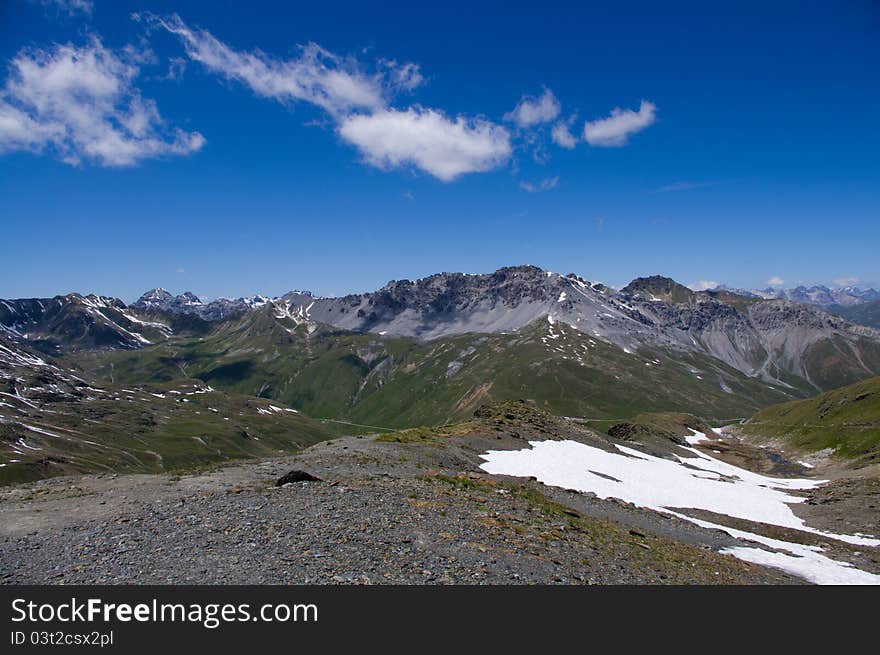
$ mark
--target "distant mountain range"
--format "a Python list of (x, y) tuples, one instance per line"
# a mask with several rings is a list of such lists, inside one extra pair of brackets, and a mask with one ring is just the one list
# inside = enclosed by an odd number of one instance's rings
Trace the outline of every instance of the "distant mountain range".
[[(215, 326), (257, 312), (296, 324), (325, 325), (355, 333), (430, 341), (468, 334), (512, 334), (536, 323), (569, 325), (590, 340), (599, 340), (632, 355), (642, 350), (708, 356), (746, 375), (780, 387), (823, 390), (880, 372), (880, 332), (857, 325), (818, 308), (819, 295), (809, 290), (790, 295), (814, 299), (807, 304), (786, 298), (765, 299), (757, 293), (720, 289), (697, 293), (667, 277), (638, 278), (619, 291), (574, 275), (562, 275), (530, 266), (516, 266), (483, 275), (441, 273), (418, 280), (395, 280), (375, 292), (332, 298), (319, 297), (298, 290), (273, 299), (260, 296), (204, 302), (192, 293), (175, 296), (162, 289), (152, 289), (129, 307), (117, 299), (73, 294), (50, 299), (0, 300), (0, 325), (50, 354), (98, 348), (140, 348), (194, 334), (214, 332)], [(830, 297), (841, 301), (844, 296), (828, 291)], [(859, 298), (868, 298), (871, 292), (860, 292)]]
[(191, 314), (208, 321), (217, 321), (235, 317), (245, 312), (263, 306), (271, 299), (260, 295), (235, 299), (221, 298), (205, 303), (193, 293), (188, 292), (175, 296), (160, 287), (144, 293), (136, 302), (132, 304), (132, 308), (144, 312), (165, 312), (175, 314)]
[[(16, 410), (13, 418), (0, 406), (0, 427), (11, 420), (64, 436), (102, 414), (117, 416), (121, 426), (152, 420), (138, 434), (189, 435), (206, 443), (207, 412), (225, 412), (245, 434), (258, 417), (290, 409), (301, 413), (296, 433), (306, 440), (338, 423), (348, 430), (408, 427), (466, 419), (485, 402), (526, 398), (555, 415), (619, 421), (645, 411), (684, 411), (719, 420), (747, 416), (761, 408), (880, 375), (880, 330), (854, 323), (817, 306), (721, 289), (696, 292), (664, 276), (637, 278), (621, 290), (531, 266), (516, 266), (481, 275), (441, 273), (418, 280), (394, 280), (377, 291), (329, 299), (296, 290), (277, 298), (254, 297), (204, 302), (193, 294), (174, 295), (157, 288), (129, 306), (115, 298), (75, 294), (42, 299), (0, 300), (0, 400)], [(187, 394), (202, 389), (211, 403), (192, 413), (179, 404), (158, 407), (171, 388), (186, 406)], [(234, 452), (234, 434), (223, 421), (224, 444), (209, 452)], [(27, 428), (29, 444), (52, 438)], [(8, 434), (14, 445), (23, 433), (17, 428)], [(74, 423), (56, 424), (63, 416), (79, 416)], [(310, 424), (304, 418), (315, 417), (332, 423)], [(166, 429), (164, 419), (182, 422)], [(134, 403), (120, 415), (121, 402)], [(259, 438), (276, 439), (277, 431)], [(162, 451), (163, 458), (181, 455)]]
[(747, 290), (731, 288), (721, 284), (713, 290), (729, 291), (739, 295), (769, 299), (782, 299), (803, 304), (815, 305), (827, 309), (846, 308), (874, 302), (880, 301), (880, 292), (872, 288), (864, 289), (853, 286), (830, 288), (824, 285), (800, 286), (788, 289), (774, 288), (769, 287), (762, 290)]
[[(857, 310), (861, 305), (870, 305), (874, 308), (880, 307), (880, 292), (872, 288), (863, 289), (853, 286), (832, 288), (823, 285), (801, 286), (790, 288), (740, 289), (720, 285), (710, 290), (717, 293), (724, 292), (748, 298), (758, 298), (766, 300), (787, 300), (796, 303), (817, 306), (856, 322), (873, 327), (880, 327), (873, 316), (877, 309)], [(207, 302), (190, 292), (174, 295), (162, 288), (157, 288), (143, 294), (131, 307), (142, 312), (157, 311), (181, 315), (192, 315), (207, 321), (216, 321), (234, 317), (278, 299), (260, 295), (235, 298), (220, 298)], [(290, 300), (302, 304), (308, 299), (318, 299), (321, 306), (327, 299), (317, 297), (309, 291), (293, 291), (283, 296), (279, 300)], [(409, 280), (391, 282), (378, 293), (386, 291), (392, 294)], [(437, 281), (441, 276), (432, 276), (418, 282), (423, 285)], [(476, 277), (463, 274), (440, 274), (447, 276)]]

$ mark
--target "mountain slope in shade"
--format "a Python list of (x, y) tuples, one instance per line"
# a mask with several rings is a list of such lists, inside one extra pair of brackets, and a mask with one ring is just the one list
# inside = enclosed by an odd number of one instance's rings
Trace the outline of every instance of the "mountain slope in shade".
[(829, 311), (845, 318), (848, 320), (858, 324), (880, 329), (880, 300), (873, 301), (851, 306), (845, 306), (835, 305), (829, 308)]
[(75, 293), (46, 299), (0, 300), (0, 328), (7, 333), (20, 336), (45, 353), (56, 355), (68, 350), (83, 350), (99, 348), (136, 348), (167, 339), (173, 332), (167, 323), (141, 319), (119, 299), (93, 295), (84, 296)]
[(622, 293), (633, 296), (642, 296), (654, 301), (659, 300), (672, 304), (693, 302), (698, 294), (685, 286), (680, 284), (669, 278), (661, 276), (652, 276), (650, 277), (638, 278), (634, 280), (621, 290)]

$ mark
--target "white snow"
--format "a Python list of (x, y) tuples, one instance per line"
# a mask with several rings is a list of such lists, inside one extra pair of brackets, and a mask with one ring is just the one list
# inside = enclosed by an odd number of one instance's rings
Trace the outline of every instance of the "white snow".
[(565, 301), (567, 296), (565, 291), (561, 291), (560, 295), (557, 302), (561, 303)]
[[(149, 345), (152, 343), (139, 333), (130, 331), (120, 325), (105, 315), (101, 310), (101, 308), (113, 309), (105, 300), (99, 297), (94, 297), (89, 296), (82, 299), (84, 304), (88, 307), (90, 312), (98, 316), (117, 330), (133, 338), (137, 341), (145, 345)], [(131, 319), (128, 315), (125, 317)]]
[(697, 519), (674, 513), (673, 514), (709, 529), (720, 529), (739, 539), (756, 542), (773, 549), (774, 551), (753, 547), (739, 546), (722, 549), (720, 553), (729, 554), (749, 562), (781, 569), (817, 584), (865, 584), (876, 585), (880, 584), (880, 576), (856, 568), (847, 562), (833, 560), (823, 555), (820, 547), (787, 542)]
[(805, 461), (798, 461), (798, 465), (799, 464), (804, 467), (810, 469), (814, 468), (814, 465), (809, 463)]
[(47, 363), (41, 358), (19, 351), (14, 351), (0, 344), (0, 354), (7, 354), (7, 356), (11, 358), (11, 363), (29, 366), (47, 366)]
[(298, 413), (298, 411), (294, 409), (288, 408), (283, 408), (272, 405), (269, 405), (269, 409), (273, 411), (274, 412), (281, 412)]
[(134, 323), (152, 327), (168, 334), (172, 333), (172, 329), (167, 325), (163, 323), (150, 321), (144, 321), (130, 313), (120, 310), (120, 314), (128, 320)]
[[(813, 488), (826, 481), (773, 478), (731, 465), (692, 448), (685, 448), (693, 456), (677, 456), (677, 461), (660, 458), (618, 444), (615, 453), (572, 441), (532, 441), (530, 449), (514, 451), (490, 451), (481, 456), (486, 461), (480, 467), (489, 473), (525, 477), (533, 476), (545, 484), (596, 494), (600, 498), (615, 498), (663, 513), (672, 514), (702, 526), (707, 522), (685, 515), (686, 509), (699, 509), (736, 518), (808, 532), (852, 544), (879, 546), (880, 539), (856, 535), (842, 535), (820, 531), (807, 525), (791, 511), (790, 505), (806, 500), (786, 491)], [(818, 583), (823, 583), (840, 575), (848, 579), (880, 584), (880, 577), (853, 569), (847, 563), (835, 561), (821, 555), (819, 549), (767, 538), (719, 525), (710, 524), (735, 536), (788, 552), (765, 555), (774, 565)], [(759, 556), (754, 549), (742, 547), (728, 550), (733, 555), (752, 562)], [(693, 434), (686, 439), (692, 444), (706, 439), (706, 435), (692, 430)]]
[[(38, 447), (32, 446), (30, 445), (25, 442), (24, 438), (19, 438), (17, 441), (18, 445), (19, 445), (30, 450), (37, 451), (41, 450), (43, 449)], [(40, 430), (35, 430), (38, 431)]]
[(689, 444), (693, 445), (709, 439), (704, 433), (696, 431), (697, 430), (689, 429), (693, 434), (684, 438)]

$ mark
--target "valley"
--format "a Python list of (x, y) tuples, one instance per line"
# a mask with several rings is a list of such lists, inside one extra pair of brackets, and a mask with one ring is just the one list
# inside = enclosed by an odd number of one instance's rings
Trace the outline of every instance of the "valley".
[[(880, 453), (877, 381), (880, 374), (880, 330), (848, 321), (813, 303), (721, 289), (697, 292), (661, 276), (638, 278), (620, 290), (526, 265), (482, 275), (443, 273), (415, 281), (394, 281), (373, 293), (326, 299), (304, 292), (205, 302), (194, 295), (153, 290), (132, 304), (96, 295), (0, 301), (0, 515), (4, 515), (2, 572), (8, 582), (373, 583), (880, 583)], [(290, 470), (305, 471), (317, 480), (275, 485)]]

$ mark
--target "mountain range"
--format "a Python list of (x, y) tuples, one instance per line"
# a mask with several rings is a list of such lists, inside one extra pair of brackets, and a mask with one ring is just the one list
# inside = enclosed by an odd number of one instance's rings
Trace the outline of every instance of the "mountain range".
[(375, 292), (328, 298), (297, 290), (273, 299), (260, 296), (203, 302), (193, 294), (174, 295), (157, 288), (129, 306), (112, 297), (72, 294), (49, 299), (0, 300), (0, 334), (48, 356), (61, 358), (98, 382), (133, 384), (196, 378), (217, 388), (281, 401), (310, 415), (397, 427), (461, 417), (484, 399), (537, 398), (549, 410), (567, 415), (610, 416), (637, 410), (693, 411), (706, 416), (741, 415), (775, 402), (812, 395), (880, 373), (880, 330), (850, 322), (813, 305), (739, 294), (729, 290), (694, 291), (666, 277), (637, 278), (621, 290), (531, 266), (515, 266), (484, 274), (441, 273), (418, 280), (394, 280)]
[[(863, 289), (855, 286), (829, 287), (824, 285), (798, 286), (790, 289), (770, 287), (759, 289), (740, 289), (723, 285), (718, 285), (708, 291), (726, 292), (745, 297), (753, 298), (787, 300), (801, 304), (815, 305), (835, 313), (841, 309), (852, 308), (880, 301), (880, 292), (872, 288)], [(234, 298), (220, 298), (207, 302), (189, 291), (175, 296), (163, 288), (155, 288), (143, 294), (131, 307), (143, 311), (161, 311), (179, 314), (192, 314), (208, 320), (221, 320), (263, 305), (269, 301), (278, 299), (260, 295)], [(287, 296), (315, 297), (310, 291), (292, 291)], [(440, 276), (430, 276), (428, 280)]]
[(47, 354), (110, 348), (136, 349), (217, 330), (218, 326), (248, 315), (266, 314), (290, 325), (331, 326), (353, 333), (430, 342), (467, 334), (510, 335), (541, 322), (552, 333), (556, 324), (568, 325), (590, 341), (616, 346), (626, 356), (642, 351), (661, 351), (679, 358), (692, 355), (708, 356), (742, 373), (782, 389), (813, 388), (822, 391), (878, 372), (878, 333), (806, 304), (785, 299), (765, 299), (721, 289), (697, 292), (661, 276), (638, 278), (619, 291), (574, 275), (562, 275), (530, 266), (517, 266), (482, 275), (443, 273), (416, 280), (394, 280), (376, 292), (333, 298), (317, 297), (308, 292), (294, 291), (274, 300), (261, 296), (204, 302), (192, 293), (175, 296), (161, 289), (151, 290), (130, 306), (115, 298), (73, 294), (48, 299), (0, 300), (0, 326), (8, 333), (17, 334)]
[(788, 289), (773, 287), (768, 287), (764, 289), (745, 290), (732, 288), (725, 285), (719, 285), (713, 289), (719, 291), (730, 291), (739, 295), (767, 299), (779, 299), (817, 306), (833, 311), (840, 308), (849, 308), (868, 303), (874, 303), (880, 300), (880, 292), (873, 288), (863, 289), (854, 286), (836, 287), (831, 288), (824, 285), (814, 285), (809, 287), (802, 285)]

